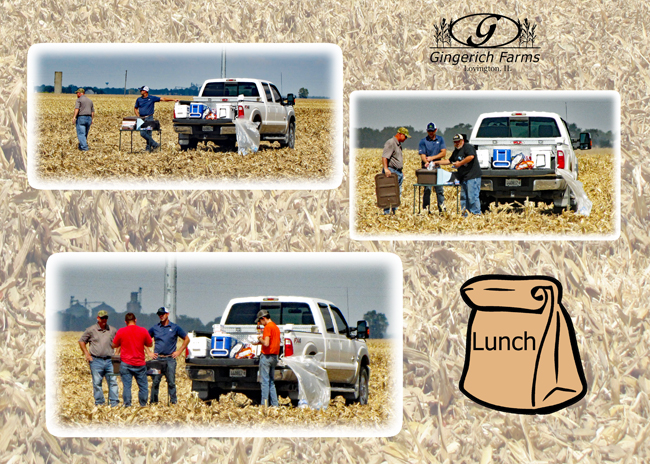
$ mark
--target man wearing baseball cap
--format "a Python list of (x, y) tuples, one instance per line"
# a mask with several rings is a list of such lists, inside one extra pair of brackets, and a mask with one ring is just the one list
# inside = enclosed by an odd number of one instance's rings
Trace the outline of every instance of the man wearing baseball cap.
[(278, 327), (271, 319), (268, 311), (263, 309), (257, 312), (256, 322), (264, 326), (263, 334), (258, 337), (259, 342), (262, 346), (262, 353), (260, 357), (259, 366), (261, 382), (261, 405), (279, 406), (278, 399), (274, 382), (275, 368), (278, 362), (278, 358), (280, 350), (280, 332)]
[(461, 134), (457, 134), (453, 136), (454, 150), (451, 156), (448, 160), (445, 159), (434, 162), (438, 165), (451, 165), (458, 170), (457, 177), (460, 182), (461, 194), (460, 201), (464, 216), (467, 216), (467, 211), (475, 215), (481, 215), (480, 197), (481, 177), (482, 173), (478, 162), (476, 152), (474, 148), (471, 144), (465, 142), (465, 137)]
[[(154, 104), (161, 101), (169, 102), (174, 101), (178, 101), (178, 99), (167, 97), (160, 97), (149, 95), (149, 86), (143, 86), (139, 88), (141, 96), (136, 101), (134, 111), (136, 116), (145, 120), (146, 121), (150, 121), (153, 119), (155, 109)], [(141, 130), (140, 135), (146, 140), (147, 144), (146, 151), (152, 151), (159, 148), (159, 144), (155, 142), (148, 130)]]
[[(392, 137), (385, 143), (382, 156), (383, 172), (388, 178), (393, 174), (397, 176), (399, 185), (399, 192), (401, 196), (403, 177), (403, 158), (401, 145), (410, 135), (408, 129), (401, 127), (397, 130), (396, 136)], [(391, 209), (387, 207), (384, 211), (384, 215), (391, 213)], [(392, 208), (392, 213), (396, 213), (397, 207)]]
[(76, 92), (77, 98), (75, 102), (73, 121), (75, 124), (78, 141), (78, 149), (82, 151), (88, 151), (87, 137), (94, 118), (94, 104), (85, 94), (85, 89), (79, 87)]
[[(169, 309), (163, 306), (159, 308), (157, 312), (160, 322), (149, 329), (149, 335), (154, 339), (155, 345), (153, 358), (167, 363), (164, 373), (168, 389), (169, 401), (172, 405), (177, 403), (177, 397), (175, 381), (176, 365), (176, 358), (184, 352), (190, 341), (189, 335), (179, 326), (169, 320)], [(150, 400), (151, 404), (158, 403), (159, 389), (163, 374), (157, 374), (152, 376), (152, 382)], [(183, 340), (181, 347), (177, 350), (177, 337)]]
[[(420, 140), (418, 149), (421, 159), (421, 168), (427, 168), (431, 162), (446, 158), (446, 145), (443, 137), (437, 134), (438, 127), (431, 121), (427, 126), (426, 130), (428, 135), (424, 138)], [(438, 206), (438, 211), (442, 213), (444, 210), (444, 191), (442, 186), (436, 186), (435, 188)], [(431, 188), (425, 186), (422, 207), (429, 209), (430, 205)]]
[[(102, 310), (97, 313), (97, 324), (87, 328), (84, 332), (79, 340), (79, 345), (84, 356), (89, 364), (92, 377), (93, 391), (95, 405), (105, 405), (105, 399), (102, 387), (102, 379), (105, 378), (108, 386), (108, 393), (110, 405), (113, 407), (119, 405), (119, 396), (117, 380), (114, 375), (111, 357), (114, 351), (111, 345), (118, 328), (108, 325), (108, 311)], [(90, 350), (86, 345), (90, 343)]]

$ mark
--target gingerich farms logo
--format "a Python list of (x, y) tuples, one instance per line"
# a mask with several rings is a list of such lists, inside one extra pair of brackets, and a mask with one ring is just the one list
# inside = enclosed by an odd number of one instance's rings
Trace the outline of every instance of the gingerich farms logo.
[(443, 18), (438, 23), (433, 25), (435, 46), (431, 46), (430, 61), (436, 64), (450, 64), (455, 66), (462, 65), (465, 71), (489, 72), (510, 71), (510, 65), (517, 63), (538, 63), (540, 59), (539, 49), (537, 45), (537, 25), (526, 19), (513, 19), (503, 15), (488, 13), (477, 13), (448, 21)]

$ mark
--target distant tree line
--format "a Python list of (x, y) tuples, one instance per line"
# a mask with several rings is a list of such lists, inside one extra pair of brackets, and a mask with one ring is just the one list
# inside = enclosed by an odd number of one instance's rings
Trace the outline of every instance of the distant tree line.
[[(398, 126), (390, 126), (379, 130), (365, 127), (356, 130), (357, 143), (356, 148), (383, 148), (386, 141), (397, 133)], [(613, 146), (613, 135), (611, 131), (604, 132), (598, 129), (580, 129), (575, 123), (569, 123), (569, 131), (573, 139), (578, 139), (580, 132), (590, 132), (592, 138), (593, 146), (607, 148)], [(443, 137), (448, 150), (453, 150), (453, 136), (458, 133), (465, 134), (469, 137), (472, 131), (473, 125), (462, 123), (448, 128), (443, 131), (439, 129), (437, 134)], [(408, 129), (411, 137), (402, 144), (403, 149), (417, 149), (421, 139), (427, 136), (426, 130), (416, 130), (411, 126), (402, 126)]]
[[(75, 316), (61, 312), (58, 313), (60, 326), (60, 331), (82, 331), (96, 323), (97, 319), (96, 314), (92, 316)], [(194, 318), (183, 315), (178, 315), (176, 323), (186, 331), (212, 332), (212, 325), (220, 322), (221, 318), (220, 316), (214, 320), (205, 324), (198, 318)], [(136, 315), (138, 325), (149, 329), (160, 321), (159, 317), (154, 313), (141, 313)], [(109, 324), (118, 328), (125, 326), (124, 318), (127, 312), (120, 313), (109, 313)]]
[(597, 129), (580, 129), (577, 125), (573, 123), (569, 123), (568, 126), (572, 139), (578, 139), (581, 132), (590, 132), (592, 139), (593, 147), (609, 148), (613, 147), (613, 135), (611, 131), (604, 132), (604, 131)]
[[(62, 93), (67, 94), (74, 94), (78, 88), (84, 88), (88, 94), (90, 89), (94, 94), (119, 95), (124, 95), (124, 87), (103, 87), (103, 88), (91, 86), (69, 85), (62, 87)], [(197, 96), (201, 87), (193, 83), (190, 87), (169, 89), (170, 88), (151, 88), (149, 93), (153, 95), (176, 95)], [(54, 93), (54, 86), (50, 85), (40, 85), (35, 87), (36, 92), (43, 93)], [(138, 88), (127, 88), (126, 93), (128, 95), (140, 95)]]
[[(124, 87), (104, 87), (102, 88), (93, 86), (71, 85), (62, 87), (62, 94), (74, 94), (78, 88), (83, 88), (88, 93), (111, 95), (124, 95)], [(153, 95), (168, 95), (191, 96), (198, 96), (201, 85), (192, 83), (190, 87), (168, 89), (170, 88), (151, 88), (149, 93)], [(328, 99), (328, 97), (320, 96), (310, 96), (307, 88), (301, 88), (298, 93), (298, 98), (313, 99)], [(54, 93), (54, 86), (50, 85), (40, 85), (35, 87), (35, 91), (39, 93)], [(140, 95), (138, 88), (126, 88), (126, 95)]]

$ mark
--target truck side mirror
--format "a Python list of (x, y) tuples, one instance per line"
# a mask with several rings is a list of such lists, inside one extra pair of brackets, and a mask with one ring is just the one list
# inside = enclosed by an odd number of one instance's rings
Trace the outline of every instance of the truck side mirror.
[(360, 339), (365, 339), (369, 338), (369, 328), (366, 321), (362, 320), (363, 321), (358, 321), (357, 326), (357, 338)]
[(295, 98), (294, 94), (289, 93), (288, 95), (287, 93), (286, 104), (287, 105), (294, 106), (295, 104)]
[(592, 143), (591, 134), (588, 132), (583, 132), (585, 133), (580, 133), (580, 136), (579, 149), (583, 150), (587, 150), (592, 149)]

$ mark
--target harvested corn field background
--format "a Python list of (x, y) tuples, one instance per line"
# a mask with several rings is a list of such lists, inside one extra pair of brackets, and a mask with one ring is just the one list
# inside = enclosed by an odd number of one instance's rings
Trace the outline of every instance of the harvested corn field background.
[[(107, 184), (125, 181), (151, 183), (169, 181), (203, 183), (214, 181), (280, 182), (293, 181), (325, 182), (333, 176), (335, 149), (333, 133), (335, 101), (298, 99), (295, 106), (296, 120), (296, 149), (280, 148), (278, 142), (262, 142), (257, 153), (243, 156), (209, 142), (200, 144), (196, 150), (181, 151), (172, 123), (174, 102), (159, 102), (156, 106), (155, 118), (161, 122), (162, 142), (160, 149), (150, 153), (145, 150), (146, 142), (137, 131), (121, 132), (121, 151), (119, 130), (123, 117), (133, 116), (133, 107), (138, 96), (102, 95), (87, 95), (94, 102), (95, 116), (88, 137), (89, 151), (83, 152), (77, 149), (78, 142), (72, 117), (76, 94), (35, 94), (36, 123), (34, 135), (37, 140), (35, 158), (37, 174), (42, 181), (71, 185), (80, 181)], [(159, 143), (158, 133), (154, 132), (153, 137)], [(179, 96), (183, 101), (192, 97)]]
[[(280, 428), (307, 430), (329, 427), (346, 427), (361, 431), (381, 430), (394, 420), (393, 414), (395, 401), (402, 401), (396, 395), (393, 361), (396, 355), (394, 345), (388, 340), (368, 340), (368, 347), (371, 360), (368, 405), (347, 405), (342, 397), (333, 398), (327, 410), (321, 411), (293, 407), (288, 397), (279, 397), (280, 407), (267, 409), (253, 404), (245, 395), (229, 393), (208, 405), (199, 399), (191, 390), (191, 381), (185, 371), (185, 359), (178, 358), (176, 379), (178, 400), (177, 405), (168, 405), (167, 383), (162, 379), (158, 404), (140, 408), (137, 399), (138, 389), (134, 380), (132, 388), (132, 407), (95, 407), (89, 364), (81, 354), (78, 344), (81, 332), (60, 332), (55, 335), (59, 342), (57, 346), (58, 360), (56, 381), (58, 406), (56, 414), (60, 427), (75, 429), (88, 426), (119, 427), (144, 426), (205, 428), (263, 430), (273, 433)], [(118, 383), (121, 405), (123, 387), (119, 376)], [(105, 380), (102, 387), (108, 404), (108, 391)], [(151, 389), (151, 377), (147, 378)]]
[[(4, 463), (129, 463), (173, 462), (245, 464), (261, 463), (366, 464), (459, 463), (644, 463), (650, 461), (650, 362), (648, 281), (650, 277), (650, 142), (649, 79), (648, 1), (632, 0), (623, 5), (613, 1), (503, 2), (430, 3), (416, 0), (400, 11), (390, 2), (305, 1), (198, 3), (160, 2), (151, 15), (151, 2), (48, 2), (9, 0), (3, 3), (0, 86), (0, 336), (0, 461)], [(36, 190), (30, 188), (25, 171), (27, 156), (27, 50), (33, 43), (84, 42), (105, 43), (189, 42), (233, 43), (328, 42), (341, 46), (344, 66), (344, 129), (349, 126), (347, 111), (350, 93), (355, 90), (560, 90), (603, 89), (621, 92), (621, 231), (619, 239), (602, 242), (579, 241), (457, 242), (351, 240), (349, 234), (349, 173), (346, 166), (341, 187), (327, 192), (84, 191)], [(166, 437), (157, 438), (55, 437), (47, 429), (45, 371), (45, 262), (50, 254), (68, 251), (113, 251), (125, 248), (119, 233), (148, 229), (146, 240), (134, 250), (393, 252), (402, 259), (404, 276), (404, 422), (401, 432), (390, 438), (355, 437), (353, 433), (341, 438), (239, 437), (226, 438)], [(461, 302), (458, 290), (468, 278), (490, 273), (550, 275), (563, 283), (563, 303), (575, 321), (577, 340), (588, 379), (588, 393), (580, 403), (551, 415), (524, 416), (497, 412), (477, 405), (458, 391), (469, 309)], [(488, 11), (535, 22), (540, 63), (514, 64), (508, 73), (467, 72), (462, 65), (434, 65), (428, 60), (434, 41), (433, 22)], [(191, 208), (204, 215), (202, 227), (188, 227), (182, 218)], [(133, 206), (142, 205), (142, 214), (132, 213)]]
[[(615, 229), (615, 185), (614, 178), (616, 157), (611, 149), (596, 149), (588, 151), (577, 151), (580, 180), (588, 197), (593, 204), (590, 216), (585, 217), (566, 210), (559, 214), (553, 213), (553, 205), (532, 202), (520, 203), (492, 203), (489, 210), (479, 217), (471, 215), (466, 219), (457, 213), (456, 188), (444, 188), (446, 213), (438, 215), (435, 190), (432, 195), (432, 215), (425, 210), (414, 214), (414, 184), (416, 180), (415, 170), (420, 168), (420, 157), (416, 150), (404, 150), (404, 178), (402, 186), (401, 204), (395, 215), (383, 215), (383, 210), (376, 207), (375, 175), (380, 172), (382, 149), (358, 149), (354, 151), (356, 168), (355, 213), (356, 233), (360, 236), (386, 236), (397, 237), (404, 235), (427, 237), (458, 235), (527, 236), (573, 236), (577, 238), (592, 235), (611, 235)], [(420, 204), (423, 192), (421, 188)]]

